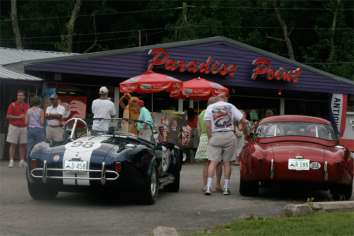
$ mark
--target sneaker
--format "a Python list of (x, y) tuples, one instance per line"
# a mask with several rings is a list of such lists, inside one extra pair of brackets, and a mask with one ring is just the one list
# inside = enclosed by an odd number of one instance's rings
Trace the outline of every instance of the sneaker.
[(10, 160), (8, 166), (9, 168), (13, 168), (14, 166), (14, 161), (12, 160)]
[(231, 193), (230, 188), (224, 188), (223, 195), (230, 195)]
[(24, 167), (25, 168), (27, 164), (26, 163), (24, 160), (20, 160), (19, 165), (19, 167)]
[(207, 186), (205, 186), (202, 188), (202, 192), (204, 192), (205, 193), (207, 189)]
[(208, 196), (212, 194), (212, 192), (211, 188), (206, 188), (205, 192), (203, 193)]

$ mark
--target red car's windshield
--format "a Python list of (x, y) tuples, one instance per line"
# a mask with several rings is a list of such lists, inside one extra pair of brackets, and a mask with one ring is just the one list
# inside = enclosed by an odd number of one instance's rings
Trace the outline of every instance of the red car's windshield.
[(265, 123), (258, 126), (257, 131), (257, 137), (264, 138), (269, 137), (292, 136), (301, 136), (314, 137), (327, 140), (336, 140), (336, 136), (333, 129), (330, 125), (314, 123), (296, 122), (268, 122), (270, 123)]

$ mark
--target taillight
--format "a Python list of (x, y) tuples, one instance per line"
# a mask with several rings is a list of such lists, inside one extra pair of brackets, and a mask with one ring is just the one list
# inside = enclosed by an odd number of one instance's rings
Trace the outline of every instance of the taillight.
[(31, 162), (31, 169), (33, 169), (37, 168), (37, 160), (36, 159), (32, 159)]
[(122, 167), (122, 166), (120, 162), (115, 162), (115, 171), (119, 173), (120, 171), (121, 173)]

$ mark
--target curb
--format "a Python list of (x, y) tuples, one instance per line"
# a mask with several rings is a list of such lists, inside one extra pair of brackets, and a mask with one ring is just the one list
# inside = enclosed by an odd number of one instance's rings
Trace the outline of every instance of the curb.
[(176, 229), (172, 227), (159, 226), (153, 229), (153, 236), (179, 236), (179, 234), (178, 234)]
[(286, 205), (283, 209), (283, 213), (287, 216), (300, 216), (312, 213), (318, 211), (326, 211), (326, 212), (342, 210), (354, 210), (354, 201), (334, 201), (330, 202), (311, 202), (303, 204), (290, 204)]

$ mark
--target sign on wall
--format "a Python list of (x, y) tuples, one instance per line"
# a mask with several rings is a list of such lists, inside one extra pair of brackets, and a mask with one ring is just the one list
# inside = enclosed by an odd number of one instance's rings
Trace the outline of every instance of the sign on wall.
[(86, 118), (87, 98), (88, 97), (82, 96), (73, 96), (63, 95), (59, 95), (59, 100), (60, 104), (64, 106), (65, 110), (65, 114), (64, 116), (65, 120), (67, 120), (71, 118), (79, 118), (84, 119)]
[(217, 60), (213, 60), (210, 55), (204, 62), (199, 62), (195, 60), (191, 60), (189, 61), (176, 59), (172, 58), (165, 49), (161, 48), (154, 48), (149, 51), (149, 54), (153, 57), (149, 61), (147, 71), (152, 71), (156, 67), (161, 67), (168, 71), (175, 72), (181, 72), (179, 73), (187, 72), (197, 74), (215, 75), (219, 75), (223, 77), (229, 76), (231, 78), (235, 77), (236, 69), (236, 64), (226, 64), (222, 63)]
[(341, 94), (332, 94), (331, 105), (331, 109), (333, 120), (335, 123), (340, 136), (342, 136), (344, 132), (345, 128), (346, 121), (347, 103), (347, 95)]
[(267, 58), (259, 57), (261, 58), (257, 58), (251, 63), (256, 66), (253, 70), (252, 77), (251, 75), (252, 80), (261, 79), (281, 81), (285, 81), (291, 83), (298, 83), (299, 81), (299, 77), (302, 71), (300, 67), (297, 68), (293, 70), (287, 70), (282, 67), (276, 68), (274, 68), (271, 64), (271, 60)]

